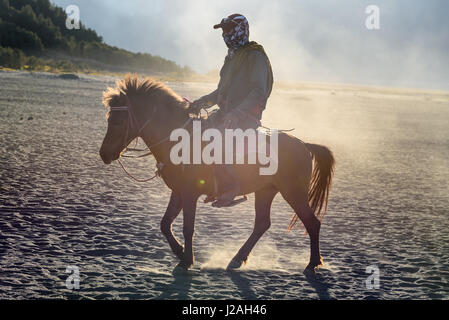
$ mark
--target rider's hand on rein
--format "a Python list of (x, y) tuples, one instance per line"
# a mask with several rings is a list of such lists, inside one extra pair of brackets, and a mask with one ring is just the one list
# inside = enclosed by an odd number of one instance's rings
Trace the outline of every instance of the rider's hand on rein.
[(189, 104), (189, 110), (193, 113), (198, 114), (202, 109), (206, 107), (206, 104), (200, 99), (199, 99)]

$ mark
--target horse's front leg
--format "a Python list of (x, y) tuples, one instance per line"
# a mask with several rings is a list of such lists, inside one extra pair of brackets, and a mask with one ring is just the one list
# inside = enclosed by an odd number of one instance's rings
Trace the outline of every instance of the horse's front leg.
[(180, 195), (174, 192), (172, 192), (169, 203), (167, 207), (166, 211), (161, 221), (161, 230), (168, 242), (172, 250), (177, 257), (181, 260), (183, 259), (183, 254), (184, 248), (179, 242), (177, 238), (173, 234), (172, 229), (172, 225), (174, 221), (179, 214), (182, 208), (182, 200)]
[(181, 196), (182, 200), (183, 218), (183, 233), (185, 242), (184, 245), (184, 255), (182, 261), (177, 265), (187, 270), (194, 265), (194, 261), (193, 245), (193, 241), (195, 222), (195, 218), (197, 201), (199, 196), (189, 193), (183, 193)]
[(258, 241), (262, 236), (270, 227), (271, 224), (270, 219), (270, 210), (272, 202), (274, 198), (278, 192), (278, 190), (270, 186), (269, 186), (255, 192), (255, 208), (256, 214), (255, 223), (253, 231), (251, 235), (235, 256), (228, 265), (227, 270), (237, 269), (241, 267), (247, 260), (250, 253)]

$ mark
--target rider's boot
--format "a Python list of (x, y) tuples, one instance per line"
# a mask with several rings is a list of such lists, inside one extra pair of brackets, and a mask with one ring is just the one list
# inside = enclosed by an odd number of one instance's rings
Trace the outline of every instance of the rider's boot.
[(240, 191), (240, 186), (238, 182), (236, 174), (233, 165), (226, 164), (222, 165), (215, 165), (215, 176), (221, 191), (222, 191), (217, 200), (211, 206), (218, 207), (224, 207), (229, 206), (234, 204), (234, 199), (239, 195)]

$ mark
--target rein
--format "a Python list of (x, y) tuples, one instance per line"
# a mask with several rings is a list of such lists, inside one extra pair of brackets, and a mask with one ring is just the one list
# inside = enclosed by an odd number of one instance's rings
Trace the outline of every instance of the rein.
[[(142, 183), (148, 182), (160, 176), (161, 171), (163, 167), (163, 163), (157, 163), (157, 169), (154, 176), (150, 178), (146, 179), (139, 179), (133, 176), (126, 168), (120, 159), (120, 157), (129, 158), (142, 158), (153, 154), (151, 148), (155, 147), (169, 141), (170, 136), (168, 136), (154, 144), (147, 146), (147, 149), (138, 149), (136, 148), (138, 141), (138, 139), (143, 131), (153, 119), (157, 108), (153, 108), (153, 112), (150, 118), (146, 120), (142, 126), (139, 126), (139, 122), (136, 117), (132, 110), (131, 105), (129, 98), (126, 96), (127, 105), (114, 107), (110, 107), (110, 112), (117, 111), (128, 111), (128, 121), (127, 126), (126, 133), (123, 140), (123, 145), (125, 150), (124, 153), (129, 151), (134, 152), (143, 152), (148, 150), (150, 151), (142, 155), (135, 156), (121, 155), (117, 161), (120, 165), (124, 172), (132, 179), (137, 182)], [(134, 148), (130, 148), (126, 147), (135, 139), (128, 140), (129, 131), (135, 128), (137, 132), (136, 141)], [(182, 127), (184, 130), (188, 125), (194, 118), (189, 117)], [(273, 129), (260, 125), (263, 128), (270, 132)], [(281, 132), (287, 132), (295, 130), (291, 129), (289, 130), (277, 130)], [(201, 108), (206, 111), (207, 115), (209, 115), (207, 108)], [(186, 102), (190, 103), (189, 99), (183, 98)]]
[[(148, 125), (154, 117), (150, 117), (140, 128), (138, 122), (138, 121), (131, 108), (130, 107), (130, 102), (128, 97), (126, 97), (127, 101), (127, 105), (123, 106), (114, 107), (110, 107), (110, 112), (119, 111), (128, 111), (128, 121), (127, 126), (126, 133), (123, 140), (123, 146), (126, 148), (125, 151), (127, 150), (127, 147), (132, 140), (128, 140), (129, 132), (131, 130), (135, 127), (137, 131), (137, 137), (135, 146), (137, 146), (138, 138), (147, 125)], [(158, 176), (157, 172), (153, 177), (144, 180), (136, 178), (130, 173), (127, 170), (119, 158), (117, 160), (123, 170), (129, 177), (138, 182), (147, 182), (152, 180)], [(155, 109), (153, 109), (153, 116), (155, 112)], [(150, 152), (148, 155), (152, 154)]]

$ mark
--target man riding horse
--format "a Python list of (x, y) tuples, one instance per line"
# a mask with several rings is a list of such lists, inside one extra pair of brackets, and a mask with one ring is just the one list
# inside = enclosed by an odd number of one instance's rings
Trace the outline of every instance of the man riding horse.
[[(273, 85), (273, 75), (270, 62), (262, 46), (253, 41), (249, 42), (249, 27), (247, 19), (242, 14), (234, 14), (222, 19), (220, 24), (215, 25), (214, 29), (222, 28), (224, 41), (228, 48), (228, 53), (220, 73), (220, 79), (217, 90), (193, 102), (189, 107), (194, 111), (218, 105), (220, 109), (217, 116), (219, 120), (221, 130), (239, 128), (245, 130), (250, 128), (255, 129), (260, 126), (260, 121)], [(217, 198), (209, 197), (204, 201), (208, 202), (216, 200), (212, 205), (218, 207), (232, 206), (235, 198), (240, 192), (240, 187), (232, 164), (215, 165), (215, 176), (222, 192)]]

